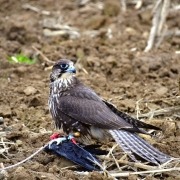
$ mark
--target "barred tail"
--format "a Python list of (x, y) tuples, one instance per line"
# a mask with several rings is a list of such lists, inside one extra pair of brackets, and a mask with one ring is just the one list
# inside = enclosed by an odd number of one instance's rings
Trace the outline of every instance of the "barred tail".
[(137, 134), (129, 132), (122, 130), (109, 130), (110, 133), (115, 140), (122, 149), (124, 151), (134, 160), (136, 160), (135, 156), (133, 154), (137, 155), (147, 161), (157, 165), (164, 163), (170, 160), (172, 157), (169, 156), (161, 152), (149, 144), (144, 140), (137, 135)]

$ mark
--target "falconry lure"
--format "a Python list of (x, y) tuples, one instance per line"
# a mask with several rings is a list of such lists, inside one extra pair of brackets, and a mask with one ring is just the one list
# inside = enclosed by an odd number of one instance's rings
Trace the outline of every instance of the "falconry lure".
[[(98, 141), (109, 141), (113, 137), (120, 147), (134, 160), (136, 160), (134, 155), (138, 156), (147, 161), (154, 164), (160, 164), (166, 162), (171, 159), (171, 157), (161, 152), (139, 137), (137, 133), (146, 133), (142, 128), (150, 129), (154, 129), (158, 130), (158, 128), (135, 119), (122, 112), (118, 110), (111, 104), (105, 101), (101, 98), (91, 89), (80, 82), (75, 76), (76, 70), (74, 66), (73, 62), (67, 59), (62, 59), (53, 66), (51, 75), (50, 76), (50, 85), (49, 108), (57, 128), (62, 128), (64, 132), (68, 135), (73, 135), (80, 142), (84, 144), (92, 144)], [(58, 142), (58, 139), (54, 140), (54, 141)]]

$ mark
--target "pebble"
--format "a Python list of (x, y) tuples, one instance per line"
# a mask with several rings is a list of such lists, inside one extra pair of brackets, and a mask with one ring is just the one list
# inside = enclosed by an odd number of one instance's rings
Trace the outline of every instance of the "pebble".
[(0, 117), (0, 124), (3, 124), (4, 122), (4, 121), (3, 117)]
[(88, 19), (85, 21), (85, 25), (87, 28), (96, 30), (100, 28), (105, 24), (106, 20), (106, 18), (104, 16), (100, 15), (97, 15), (93, 16), (94, 17)]
[(178, 131), (176, 131), (176, 126), (175, 122), (171, 121), (165, 121), (163, 125), (164, 133), (165, 136), (167, 137), (174, 136), (174, 133)]
[(16, 140), (16, 145), (18, 146), (22, 146), (23, 142), (20, 140)]
[(15, 69), (16, 72), (21, 74), (27, 72), (27, 67), (23, 66), (18, 66), (20, 67), (17, 67), (16, 71)]
[(1, 119), (2, 122), (2, 117), (9, 117), (12, 113), (11, 108), (9, 106), (5, 105), (0, 105), (0, 116), (2, 116)]
[(164, 87), (161, 87), (157, 89), (156, 92), (157, 95), (162, 96), (166, 95), (168, 91), (168, 88)]
[(32, 95), (36, 93), (37, 93), (37, 89), (33, 88), (35, 87), (29, 86), (27, 87), (22, 91), (27, 95), (27, 96)]
[(120, 4), (118, 0), (112, 0), (114, 1), (110, 0), (108, 0), (104, 1), (104, 3), (103, 14), (110, 17), (117, 16), (120, 12)]
[(128, 34), (133, 36), (137, 34), (137, 31), (134, 29), (130, 27), (127, 27), (125, 30)]
[(151, 21), (152, 15), (151, 11), (149, 10), (145, 10), (147, 11), (142, 11), (139, 15), (141, 19), (142, 22), (145, 23), (149, 23)]

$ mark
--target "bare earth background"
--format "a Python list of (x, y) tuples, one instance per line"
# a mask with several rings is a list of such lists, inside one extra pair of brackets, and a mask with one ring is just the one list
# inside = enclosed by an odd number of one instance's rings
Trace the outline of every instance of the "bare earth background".
[[(121, 110), (133, 115), (143, 116), (142, 114), (149, 113), (143, 120), (162, 128), (163, 132), (156, 132), (156, 138), (147, 138), (147, 140), (162, 151), (175, 157), (180, 157), (180, 114), (176, 109), (180, 109), (178, 76), (180, 69), (180, 56), (177, 52), (180, 48), (180, 38), (174, 36), (165, 40), (158, 50), (153, 50), (147, 54), (143, 52), (146, 45), (151, 25), (151, 21), (152, 17), (150, 8), (135, 10), (134, 5), (129, 6), (126, 13), (122, 14), (119, 1), (92, 1), (83, 6), (78, 5), (78, 1), (48, 0), (39, 1), (27, 0), (12, 1), (0, 0), (0, 47), (0, 116), (4, 118), (4, 123), (0, 125), (0, 150), (5, 151), (0, 153), (0, 161), (6, 166), (14, 164), (30, 155), (41, 146), (49, 141), (49, 136), (56, 131), (48, 110), (49, 76), (51, 63), (47, 62), (37, 51), (33, 49), (33, 46), (40, 50), (49, 60), (54, 61), (64, 57), (77, 59), (78, 77), (87, 85), (91, 87), (104, 98), (112, 102)], [(19, 167), (7, 171), (7, 179), (19, 180), (46, 179), (108, 179), (97, 173), (91, 173), (87, 176), (80, 176), (71, 171), (63, 168), (73, 164), (63, 158), (59, 158), (42, 152), (32, 159)], [(30, 57), (37, 59), (37, 63), (33, 65), (28, 65), (12, 64), (7, 61), (8, 57), (21, 52)], [(56, 32), (58, 24), (63, 25), (68, 25), (76, 29), (71, 29), (74, 33), (52, 36), (52, 33)], [(180, 177), (179, 172), (169, 172), (162, 175), (148, 175), (145, 179), (153, 179), (166, 178), (172, 179)], [(180, 27), (179, 12), (168, 17), (167, 23), (169, 28)], [(152, 111), (161, 110), (160, 116), (153, 115)], [(162, 112), (162, 108), (167, 108), (169, 113)], [(29, 8), (26, 3), (39, 9)], [(132, 176), (128, 179), (136, 179), (136, 176)], [(0, 179), (4, 179), (2, 173)], [(5, 150), (5, 146), (10, 149)]]

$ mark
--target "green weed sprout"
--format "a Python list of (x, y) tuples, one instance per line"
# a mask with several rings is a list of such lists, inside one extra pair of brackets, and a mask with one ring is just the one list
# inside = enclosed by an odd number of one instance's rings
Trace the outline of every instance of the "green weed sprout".
[(29, 64), (33, 64), (37, 61), (35, 59), (31, 59), (28, 57), (22, 54), (19, 54), (12, 56), (7, 59), (12, 63)]

